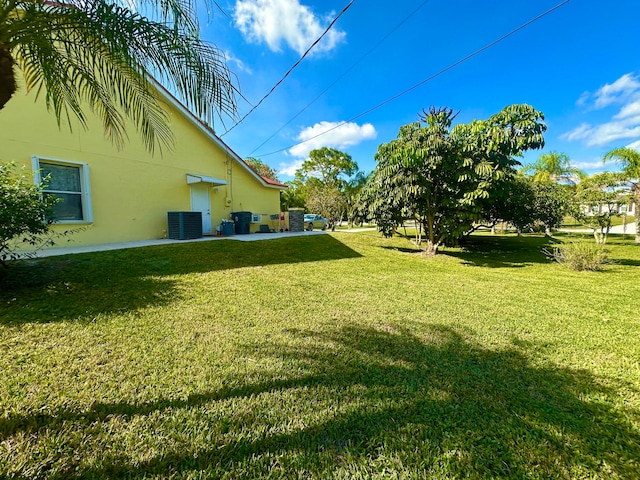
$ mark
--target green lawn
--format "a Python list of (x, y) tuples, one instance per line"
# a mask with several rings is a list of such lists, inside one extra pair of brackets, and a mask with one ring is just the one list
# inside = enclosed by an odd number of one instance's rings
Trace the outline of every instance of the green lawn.
[(229, 240), (183, 244), (50, 258), (15, 265), (0, 282), (0, 478), (600, 478), (640, 478), (640, 317), (637, 306), (640, 289), (640, 248), (612, 235), (609, 247), (616, 263), (600, 273), (573, 271), (548, 261), (540, 252), (547, 242), (543, 237), (477, 236), (467, 249), (447, 249), (435, 259), (424, 259), (405, 238), (381, 239), (374, 231), (247, 242)]

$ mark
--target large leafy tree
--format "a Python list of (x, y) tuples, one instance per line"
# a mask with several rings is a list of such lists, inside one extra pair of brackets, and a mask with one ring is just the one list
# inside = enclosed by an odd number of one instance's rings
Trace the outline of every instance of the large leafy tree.
[(347, 220), (350, 228), (358, 221), (363, 221), (364, 219), (359, 215), (360, 209), (360, 204), (359, 197), (362, 190), (367, 183), (368, 179), (364, 172), (358, 171), (353, 177), (348, 180), (344, 187), (344, 194), (346, 209)]
[[(437, 110), (432, 108), (423, 120), (427, 124), (424, 128), (419, 121), (401, 127), (397, 139), (379, 147), (375, 158), (378, 163), (374, 171), (371, 186), (376, 189), (375, 194), (368, 193), (373, 199), (370, 208), (372, 215), (383, 234), (390, 235), (402, 218), (412, 218), (423, 227), (427, 240), (426, 253), (435, 254), (440, 244), (447, 240), (461, 237), (472, 213), (470, 207), (462, 202), (464, 193), (472, 190), (471, 179), (473, 173), (472, 164), (465, 161), (460, 148), (450, 134), (451, 123), (455, 117), (450, 109)], [(422, 238), (418, 236), (417, 243), (422, 245)], [(390, 218), (380, 218), (386, 214)]]
[(235, 90), (224, 57), (217, 49), (200, 38), (195, 3), (191, 0), (142, 0), (136, 4), (146, 17), (131, 8), (136, 3), (123, 0), (68, 0), (52, 2), (44, 0), (0, 0), (0, 110), (4, 107), (16, 92), (19, 76), (23, 76), (26, 89), (44, 96), (47, 108), (54, 113), (59, 124), (77, 118), (82, 126), (86, 127), (87, 110), (95, 113), (102, 121), (106, 137), (121, 147), (126, 137), (125, 120), (129, 119), (134, 124), (150, 151), (156, 146), (171, 145), (172, 139), (167, 116), (150, 87), (150, 74), (179, 96), (192, 111), (206, 122), (212, 123), (217, 115), (235, 115)]
[(306, 208), (311, 212), (316, 212), (327, 218), (328, 225), (333, 231), (342, 214), (346, 207), (345, 197), (342, 191), (338, 188), (336, 184), (324, 184), (317, 181), (309, 181), (306, 186)]
[[(435, 254), (441, 244), (455, 242), (471, 229), (474, 221), (481, 219), (480, 200), (488, 197), (491, 184), (514, 172), (517, 161), (513, 158), (526, 150), (540, 148), (544, 145), (543, 134), (545, 127), (542, 113), (527, 105), (511, 105), (486, 120), (476, 121), (451, 127), (455, 116), (451, 109), (431, 109), (423, 115), (422, 121), (402, 126), (396, 140), (380, 146), (376, 155), (377, 164), (370, 186), (366, 191), (369, 202), (369, 210), (387, 235), (394, 226), (394, 219), (411, 216), (422, 226), (426, 239), (425, 254)], [(418, 243), (422, 245), (422, 238), (417, 238)], [(381, 212), (390, 218), (382, 218)]]
[(285, 182), (287, 189), (280, 192), (280, 205), (281, 211), (286, 211), (290, 208), (304, 208), (306, 203), (307, 194), (305, 185), (302, 181), (295, 179), (292, 181)]
[(619, 206), (628, 202), (629, 198), (622, 190), (626, 181), (625, 173), (609, 172), (603, 172), (583, 179), (577, 187), (576, 194), (576, 201), (583, 208), (576, 213), (580, 221), (593, 229), (594, 237), (597, 244), (605, 244), (611, 227), (613, 217), (619, 216)]
[(385, 157), (379, 156), (378, 158), (378, 168), (370, 174), (358, 197), (358, 217), (375, 223), (379, 231), (385, 236), (389, 237), (394, 233), (397, 227), (403, 224), (404, 219), (409, 217), (413, 214), (406, 208), (405, 208), (401, 199), (394, 196), (384, 195), (384, 191), (389, 191), (392, 187), (390, 179), (382, 175), (380, 172), (381, 165), (386, 161)]
[(310, 151), (308, 159), (304, 161), (300, 168), (296, 171), (296, 177), (305, 180), (314, 178), (325, 184), (330, 184), (341, 185), (350, 177), (358, 171), (358, 165), (348, 154), (333, 148), (324, 147)]
[(255, 172), (262, 177), (276, 181), (279, 181), (276, 171), (267, 164), (260, 160), (254, 157), (248, 157), (244, 159), (244, 160), (247, 165)]
[(525, 230), (537, 229), (544, 229), (545, 235), (550, 237), (552, 229), (560, 227), (566, 214), (575, 214), (573, 189), (568, 186), (548, 181), (535, 181), (532, 177), (518, 173), (514, 175), (507, 175), (502, 179), (495, 181), (488, 190), (488, 197), (479, 200), (480, 212), (483, 223), (475, 226), (493, 227), (501, 222), (511, 225), (520, 233)]
[(333, 228), (348, 208), (349, 200), (347, 193), (349, 187), (350, 177), (358, 175), (358, 164), (346, 153), (333, 148), (324, 147), (311, 151), (308, 158), (297, 171), (295, 178), (305, 185), (306, 205), (311, 211), (321, 214), (328, 219), (329, 226)]
[(607, 153), (604, 157), (605, 161), (613, 160), (617, 161), (621, 168), (627, 182), (630, 188), (631, 199), (634, 204), (636, 219), (636, 228), (635, 243), (640, 245), (640, 152), (634, 149), (628, 148), (617, 148)]
[(543, 228), (546, 236), (551, 236), (551, 231), (561, 225), (566, 214), (573, 213), (573, 190), (567, 186), (548, 181), (536, 181), (529, 177), (519, 173), (515, 175), (507, 175), (502, 179), (493, 182), (488, 191), (488, 197), (484, 198), (479, 201), (481, 217), (485, 226), (493, 226), (500, 222), (504, 222), (513, 226), (520, 232), (525, 230)]
[(509, 224), (516, 228), (518, 233), (533, 227), (536, 221), (535, 194), (529, 178), (520, 174), (507, 174), (503, 179), (495, 181), (488, 190), (488, 197), (479, 200), (481, 223), (474, 225), (474, 229), (481, 227), (488, 227), (495, 233), (495, 226), (499, 223)]
[(530, 183), (534, 197), (533, 210), (535, 223), (544, 229), (545, 236), (552, 236), (552, 230), (560, 227), (566, 215), (571, 214), (576, 215), (574, 201), (573, 190), (566, 185), (562, 185), (549, 181), (538, 181), (532, 180)]
[(576, 185), (576, 181), (586, 177), (586, 174), (581, 170), (572, 166), (569, 158), (566, 154), (553, 151), (542, 154), (533, 164), (525, 166), (523, 170), (527, 173), (532, 174), (534, 180), (537, 181), (563, 182), (571, 185)]
[(534, 210), (537, 224), (543, 227), (546, 236), (552, 236), (552, 230), (559, 227), (567, 214), (574, 213), (573, 194), (579, 181), (587, 177), (583, 171), (571, 165), (570, 158), (566, 154), (553, 151), (545, 153), (539, 156), (535, 163), (525, 166), (521, 171), (529, 176), (535, 199), (534, 204)]

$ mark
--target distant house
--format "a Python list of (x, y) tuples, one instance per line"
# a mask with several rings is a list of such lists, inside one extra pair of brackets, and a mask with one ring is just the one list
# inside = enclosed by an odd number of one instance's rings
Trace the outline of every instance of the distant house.
[(636, 212), (635, 211), (636, 207), (634, 203), (627, 200), (626, 195), (624, 195), (624, 200), (620, 203), (611, 203), (613, 204), (602, 203), (582, 206), (583, 213), (587, 215), (594, 215), (608, 213), (624, 216), (634, 217)]
[(104, 138), (102, 126), (98, 118), (88, 118), (88, 130), (75, 126), (72, 133), (64, 126), (60, 129), (41, 101), (19, 90), (0, 113), (0, 163), (14, 162), (32, 169), (36, 183), (44, 175), (50, 175), (47, 191), (63, 200), (55, 207), (53, 228), (66, 230), (78, 226), (88, 226), (72, 236), (74, 245), (87, 245), (164, 238), (168, 235), (168, 212), (201, 212), (202, 231), (204, 235), (215, 234), (217, 226), (233, 212), (252, 212), (251, 232), (258, 230), (263, 217), (279, 214), (280, 207), (280, 191), (287, 186), (258, 175), (227, 145), (168, 92), (157, 84), (158, 94), (169, 115), (175, 142), (173, 150), (150, 155), (132, 125), (128, 129), (130, 141), (121, 152)]

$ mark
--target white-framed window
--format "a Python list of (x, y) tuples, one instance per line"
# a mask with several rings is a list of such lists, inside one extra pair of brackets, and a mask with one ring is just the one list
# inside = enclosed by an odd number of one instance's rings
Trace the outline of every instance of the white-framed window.
[(48, 181), (43, 190), (45, 195), (53, 195), (61, 200), (53, 207), (52, 218), (56, 223), (88, 223), (93, 222), (89, 178), (89, 169), (86, 163), (33, 156), (32, 160), (35, 182), (39, 184), (48, 177)]

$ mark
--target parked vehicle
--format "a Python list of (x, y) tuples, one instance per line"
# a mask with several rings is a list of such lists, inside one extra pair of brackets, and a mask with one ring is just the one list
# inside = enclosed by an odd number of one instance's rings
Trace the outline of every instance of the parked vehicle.
[(305, 229), (311, 231), (315, 228), (316, 229), (326, 230), (328, 222), (327, 219), (318, 214), (304, 214), (304, 221)]

